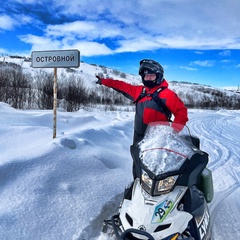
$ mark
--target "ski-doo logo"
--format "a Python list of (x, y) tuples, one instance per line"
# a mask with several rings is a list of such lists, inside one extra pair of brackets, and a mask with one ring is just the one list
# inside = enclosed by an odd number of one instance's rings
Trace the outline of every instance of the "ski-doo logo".
[(146, 231), (146, 227), (144, 225), (140, 225), (138, 228), (138, 230), (145, 231)]
[(172, 208), (173, 206), (173, 201), (171, 200), (166, 200), (160, 204), (155, 208), (154, 213), (152, 219), (152, 223), (159, 223), (163, 221), (166, 217)]

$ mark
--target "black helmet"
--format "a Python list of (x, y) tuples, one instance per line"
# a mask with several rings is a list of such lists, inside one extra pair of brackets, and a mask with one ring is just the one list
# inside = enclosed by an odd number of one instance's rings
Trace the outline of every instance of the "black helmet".
[[(144, 85), (148, 87), (153, 87), (156, 85), (160, 85), (163, 81), (164, 70), (162, 66), (157, 62), (153, 60), (145, 59), (144, 59), (140, 61), (139, 74), (142, 78), (142, 81)], [(145, 81), (144, 79), (144, 75), (147, 74), (156, 74), (156, 80), (153, 82)], [(149, 85), (150, 83), (150, 86)]]

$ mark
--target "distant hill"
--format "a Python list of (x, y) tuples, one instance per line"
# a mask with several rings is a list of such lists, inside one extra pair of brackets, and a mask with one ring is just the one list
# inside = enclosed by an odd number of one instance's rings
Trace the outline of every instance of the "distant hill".
[[(124, 73), (118, 70), (95, 64), (89, 64), (81, 61), (79, 68), (59, 68), (57, 71), (58, 81), (60, 82), (58, 89), (60, 94), (61, 102), (68, 101), (68, 102), (73, 101), (80, 94), (76, 92), (69, 93), (69, 84), (75, 84), (70, 87), (82, 88), (81, 94), (86, 98), (90, 98), (85, 104), (91, 102), (92, 104), (97, 103), (112, 105), (125, 104), (132, 104), (122, 96), (110, 90), (103, 90), (104, 87), (96, 86), (96, 74), (106, 77), (125, 81), (134, 84), (141, 84), (140, 76)], [(219, 108), (236, 109), (240, 109), (240, 93), (216, 88), (210, 86), (193, 83), (173, 81), (168, 80), (169, 84), (169, 88), (176, 92), (186, 105), (190, 108), (194, 108), (215, 109)], [(5, 95), (4, 88), (7, 81), (4, 82), (4, 72), (13, 70), (16, 71), (17, 69), (22, 72), (26, 78), (29, 78), (27, 82), (30, 86), (30, 80), (36, 84), (30, 88), (38, 89), (38, 94), (40, 90), (45, 93), (45, 97), (52, 94), (51, 85), (51, 78), (53, 75), (53, 68), (48, 68), (40, 69), (31, 67), (31, 59), (16, 56), (8, 57), (0, 57), (0, 95), (2, 91)], [(49, 88), (48, 91), (44, 90), (44, 86), (40, 84), (40, 81), (43, 85), (43, 77), (48, 79)], [(75, 109), (67, 109), (71, 111), (79, 109), (81, 104), (84, 104), (84, 98), (76, 100), (80, 102)], [(3, 101), (12, 104), (8, 96), (5, 100), (0, 97), (0, 101)], [(37, 104), (32, 104), (32, 107), (37, 108), (43, 108)], [(36, 98), (37, 96), (36, 92), (32, 97)], [(12, 79), (12, 75), (7, 75)], [(66, 109), (66, 102), (64, 106)], [(81, 87), (79, 84), (81, 81)]]

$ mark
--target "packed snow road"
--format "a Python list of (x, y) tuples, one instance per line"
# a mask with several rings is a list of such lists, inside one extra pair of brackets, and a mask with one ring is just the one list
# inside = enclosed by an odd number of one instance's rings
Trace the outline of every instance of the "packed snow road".
[(221, 110), (219, 111), (201, 111), (197, 111), (190, 112), (190, 119), (189, 126), (193, 133), (199, 136), (201, 140), (201, 148), (205, 151), (209, 153), (210, 157), (209, 167), (212, 171), (213, 175), (215, 193), (214, 200), (210, 205), (210, 209), (212, 218), (213, 232), (213, 236), (215, 240), (228, 239), (238, 239), (240, 236), (240, 224), (239, 220), (240, 212), (240, 204), (239, 200), (240, 188), (240, 150), (239, 146), (240, 138), (240, 111), (229, 111)]
[[(223, 110), (217, 111), (195, 110), (189, 110), (189, 119), (188, 126), (192, 134), (198, 136), (201, 141), (201, 149), (209, 153), (209, 162), (208, 167), (212, 170), (213, 176), (215, 194), (214, 201), (210, 204), (211, 220), (212, 222), (213, 240), (233, 240), (240, 237), (240, 225), (239, 221), (240, 211), (240, 204), (239, 200), (240, 188), (240, 150), (239, 146), (240, 136), (240, 111), (227, 111)], [(104, 239), (104, 237), (100, 235), (99, 240)]]
[[(103, 220), (116, 212), (126, 185), (130, 183), (132, 179), (131, 167), (132, 161), (129, 150), (132, 140), (134, 113), (121, 111), (117, 112), (105, 112), (98, 110), (86, 111), (82, 110), (73, 113), (59, 112), (57, 120), (57, 138), (52, 140), (52, 111), (23, 111), (15, 110), (5, 103), (0, 103), (0, 228), (0, 239), (9, 240), (17, 239), (22, 240), (94, 240), (99, 238)], [(209, 153), (209, 167), (212, 171), (213, 175), (215, 194), (213, 202), (209, 205), (211, 214), (214, 240), (234, 240), (240, 238), (240, 204), (239, 200), (240, 192), (240, 111), (221, 110), (217, 111), (195, 110), (189, 110), (189, 120), (188, 125), (193, 135), (199, 136), (201, 141), (201, 149)]]

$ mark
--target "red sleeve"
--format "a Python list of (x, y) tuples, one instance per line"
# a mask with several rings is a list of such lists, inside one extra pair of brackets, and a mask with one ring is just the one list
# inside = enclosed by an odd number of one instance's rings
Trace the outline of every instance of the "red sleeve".
[(166, 99), (166, 105), (172, 113), (174, 115), (174, 119), (173, 123), (177, 123), (180, 124), (185, 125), (188, 120), (188, 116), (187, 109), (182, 101), (178, 96), (176, 96), (178, 95), (169, 89), (165, 89), (161, 94), (161, 98)]
[(101, 79), (102, 81), (102, 85), (112, 88), (117, 91), (123, 94), (128, 98), (132, 100), (135, 100), (140, 94), (142, 90), (142, 86), (135, 86), (130, 84), (123, 81), (110, 79)]

